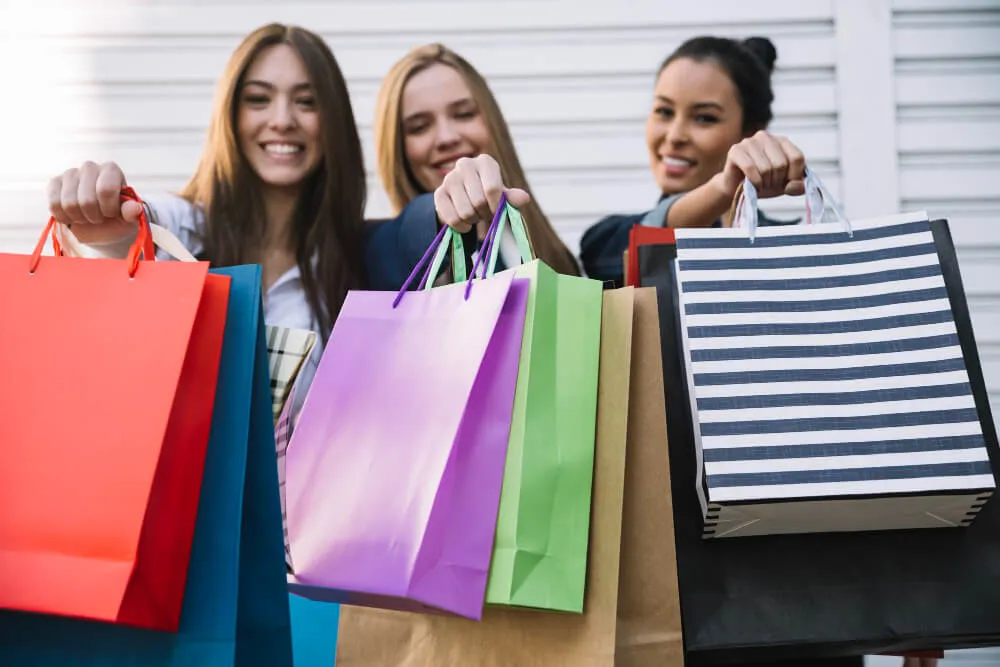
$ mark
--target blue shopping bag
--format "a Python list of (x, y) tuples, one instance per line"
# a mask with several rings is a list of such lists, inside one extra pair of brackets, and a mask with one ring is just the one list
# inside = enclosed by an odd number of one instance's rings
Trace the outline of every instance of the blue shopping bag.
[(89, 621), (20, 612), (0, 612), (0, 665), (38, 666), (165, 667), (292, 667), (289, 599), (287, 590), (268, 365), (261, 299), (261, 267), (254, 265), (215, 269), (211, 272), (230, 276), (232, 281), (213, 420), (179, 632), (160, 632)]
[(295, 594), (290, 594), (290, 608), (292, 624), (292, 636), (294, 663), (295, 667), (335, 667), (336, 655), (340, 608), (339, 604), (310, 600)]

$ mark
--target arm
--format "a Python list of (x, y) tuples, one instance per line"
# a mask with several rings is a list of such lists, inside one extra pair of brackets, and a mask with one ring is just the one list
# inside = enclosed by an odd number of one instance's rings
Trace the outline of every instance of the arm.
[(395, 219), (369, 223), (365, 241), (365, 269), (369, 288), (375, 290), (398, 290), (435, 239), (439, 226), (432, 194), (423, 194), (412, 200)]
[(587, 277), (620, 287), (624, 281), (623, 253), (628, 248), (630, 229), (643, 218), (638, 215), (615, 215), (603, 219), (586, 230), (580, 241), (580, 258)]

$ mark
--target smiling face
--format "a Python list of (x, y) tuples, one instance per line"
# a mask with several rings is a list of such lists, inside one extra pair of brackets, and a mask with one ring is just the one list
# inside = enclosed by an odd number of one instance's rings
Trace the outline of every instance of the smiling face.
[(721, 68), (708, 61), (702, 62), (680, 57), (666, 66), (660, 73), (655, 87), (653, 106), (646, 123), (646, 134), (651, 171), (663, 194), (675, 194), (689, 191), (704, 184), (723, 169), (729, 149), (743, 138), (743, 113), (734, 84)]
[(290, 45), (276, 44), (263, 49), (246, 70), (237, 103), (237, 132), (241, 149), (251, 167), (264, 184), (285, 189), (297, 187), (316, 169), (323, 159), (321, 144), (321, 124), (314, 93), (302, 60)]
[(429, 192), (438, 187), (459, 158), (475, 156), (492, 151), (492, 143), (484, 117), (468, 85), (457, 70), (447, 65), (436, 63), (414, 74), (407, 82), (403, 91), (401, 110), (405, 155), (411, 172), (424, 191)]

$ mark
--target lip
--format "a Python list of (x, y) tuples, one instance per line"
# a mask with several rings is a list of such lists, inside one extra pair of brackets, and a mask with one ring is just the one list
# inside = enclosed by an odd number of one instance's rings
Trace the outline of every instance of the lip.
[[(304, 144), (299, 142), (293, 141), (283, 140), (281, 141), (268, 141), (260, 142), (259, 146), (261, 150), (269, 160), (281, 163), (288, 163), (300, 160), (306, 155), (306, 148)], [(291, 146), (299, 149), (289, 152), (275, 152), (268, 150), (268, 146)]]
[[(689, 173), (697, 165), (697, 161), (685, 156), (673, 154), (660, 155), (660, 163), (668, 177), (682, 177)], [(666, 160), (673, 160), (686, 162), (688, 164), (668, 164)]]

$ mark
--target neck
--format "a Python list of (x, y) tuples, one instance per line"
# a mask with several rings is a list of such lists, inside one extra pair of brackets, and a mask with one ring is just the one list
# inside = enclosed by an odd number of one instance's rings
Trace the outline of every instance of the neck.
[(296, 189), (267, 187), (264, 192), (265, 224), (266, 222), (264, 237), (262, 242), (263, 250), (289, 249), (293, 248), (292, 237), (292, 219), (299, 194)]

